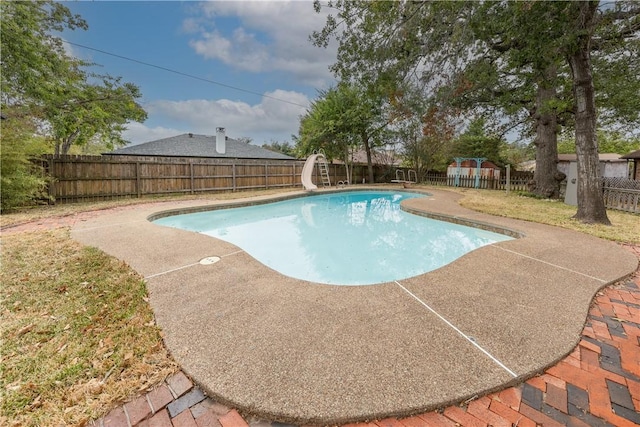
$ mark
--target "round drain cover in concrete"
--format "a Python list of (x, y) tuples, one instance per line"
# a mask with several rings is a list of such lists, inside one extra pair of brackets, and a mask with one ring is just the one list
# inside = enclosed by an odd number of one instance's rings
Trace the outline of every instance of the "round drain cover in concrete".
[(208, 257), (201, 259), (199, 263), (202, 265), (210, 265), (220, 261), (221, 258), (216, 256), (210, 256), (212, 257)]

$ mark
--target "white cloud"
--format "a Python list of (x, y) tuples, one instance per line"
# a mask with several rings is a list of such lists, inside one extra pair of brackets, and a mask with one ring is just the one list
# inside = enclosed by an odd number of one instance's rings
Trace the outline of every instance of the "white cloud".
[(246, 32), (243, 28), (238, 28), (234, 30), (230, 39), (225, 38), (217, 31), (200, 33), (201, 39), (191, 41), (190, 46), (199, 54), (208, 59), (219, 59), (224, 63), (230, 65), (246, 70), (254, 72), (259, 72), (263, 70), (269, 58), (266, 52), (266, 47), (257, 41), (254, 35)]
[[(336, 59), (336, 44), (332, 43), (327, 49), (314, 47), (309, 40), (309, 36), (313, 31), (322, 29), (326, 20), (327, 13), (315, 13), (311, 1), (224, 1), (199, 3), (199, 18), (189, 17), (183, 24), (183, 30), (195, 34), (189, 45), (199, 54), (208, 59), (215, 59), (239, 69), (255, 72), (276, 71), (284, 71), (293, 74), (299, 82), (325, 88), (334, 79), (328, 68)], [(224, 29), (216, 24), (216, 18), (236, 17), (242, 25), (234, 29)]]
[(162, 100), (148, 102), (145, 107), (149, 114), (157, 122), (171, 123), (171, 127), (148, 127), (142, 124), (131, 123), (124, 136), (135, 144), (189, 132), (214, 136), (216, 127), (225, 127), (228, 135), (233, 138), (251, 137), (256, 144), (260, 145), (273, 139), (282, 142), (291, 140), (291, 135), (298, 132), (299, 118), (306, 110), (310, 100), (304, 95), (296, 92), (277, 90), (265, 94), (260, 103), (253, 105), (241, 101), (196, 99), (179, 101)]
[(127, 130), (123, 132), (123, 138), (132, 143), (129, 145), (135, 145), (141, 143), (173, 136), (184, 133), (184, 132), (176, 129), (161, 127), (162, 126), (151, 128), (141, 123), (135, 122), (131, 122), (127, 124)]

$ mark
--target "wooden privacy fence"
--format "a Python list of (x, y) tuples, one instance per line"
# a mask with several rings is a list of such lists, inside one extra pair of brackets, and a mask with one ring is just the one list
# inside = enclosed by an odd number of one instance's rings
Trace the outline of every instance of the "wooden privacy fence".
[[(230, 159), (139, 156), (81, 156), (71, 155), (59, 156), (47, 155), (42, 160), (46, 173), (52, 178), (48, 190), (50, 196), (56, 203), (67, 203), (125, 198), (136, 198), (152, 195), (175, 194), (197, 194), (201, 193), (302, 186), (300, 177), (305, 160), (276, 160)], [(333, 184), (347, 179), (344, 165), (330, 164), (329, 169), (331, 180)], [(366, 166), (353, 166), (352, 182), (360, 182), (368, 175)], [(373, 169), (375, 181), (383, 180), (388, 173), (387, 168), (377, 167)], [(313, 182), (322, 183), (317, 166)]]
[(603, 178), (603, 195), (606, 207), (612, 209), (635, 213), (640, 213), (640, 181), (633, 180), (622, 178)]
[[(197, 194), (201, 193), (302, 186), (300, 177), (305, 160), (268, 160), (133, 156), (57, 156), (49, 155), (42, 158), (42, 165), (51, 179), (48, 190), (51, 198), (58, 203), (67, 203), (125, 198), (137, 198), (152, 195), (175, 194)], [(603, 195), (606, 207), (640, 214), (640, 181), (603, 178)], [(534, 177), (532, 172), (511, 172), (510, 189), (514, 191), (528, 191), (528, 182)], [(456, 186), (455, 175), (428, 173), (421, 182), (430, 185)], [(479, 188), (486, 189), (505, 190), (507, 185), (506, 176), (498, 178), (480, 177)], [(374, 166), (374, 182), (389, 182), (395, 178), (395, 169), (384, 166)], [(329, 171), (332, 184), (347, 180), (345, 166), (338, 164), (329, 164)], [(368, 179), (367, 166), (357, 165), (352, 168), (351, 183), (359, 183)], [(459, 176), (458, 187), (476, 188), (476, 180), (474, 176)], [(319, 186), (322, 182), (317, 166), (312, 180)]]

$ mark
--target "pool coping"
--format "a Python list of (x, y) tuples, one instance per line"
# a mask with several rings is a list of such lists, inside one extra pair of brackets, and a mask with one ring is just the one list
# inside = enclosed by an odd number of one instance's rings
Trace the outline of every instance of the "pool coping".
[[(171, 208), (149, 207), (114, 216), (107, 213), (73, 228), (72, 236), (83, 243), (96, 246), (128, 262), (146, 276), (153, 308), (169, 349), (183, 368), (206, 392), (220, 401), (253, 415), (278, 421), (302, 424), (337, 424), (391, 416), (406, 416), (444, 406), (521, 382), (566, 356), (578, 341), (591, 299), (599, 289), (636, 271), (637, 260), (615, 244), (562, 229), (482, 214), (462, 208), (456, 203), (460, 196), (444, 190), (428, 188), (429, 200), (411, 199), (403, 202), (402, 208), (412, 213), (505, 231), (522, 236), (518, 244), (499, 244), (492, 248), (480, 249), (447, 267), (397, 284), (417, 298), (409, 297), (394, 284), (382, 286), (378, 291), (365, 293), (374, 300), (369, 307), (382, 316), (394, 315), (389, 320), (371, 316), (366, 307), (355, 313), (319, 309), (312, 298), (345, 307), (349, 301), (361, 303), (349, 290), (337, 298), (325, 286), (283, 278), (241, 254), (224, 258), (231, 272), (216, 278), (203, 278), (204, 267), (166, 268), (176, 257), (160, 256), (152, 248), (167, 241), (178, 250), (184, 244), (193, 264), (197, 262), (193, 255), (210, 253), (211, 241), (189, 233), (152, 225), (146, 219), (181, 211), (256, 204), (265, 200), (278, 201), (308, 195), (302, 192), (231, 202), (187, 202)], [(522, 282), (516, 287), (479, 277), (477, 288), (490, 288), (497, 299), (505, 288), (521, 299), (531, 298), (538, 310), (555, 309), (540, 315), (525, 307), (528, 319), (509, 319), (530, 331), (508, 331), (521, 339), (531, 336), (537, 343), (552, 342), (551, 348), (539, 350), (541, 354), (513, 359), (518, 366), (516, 377), (505, 375), (454, 333), (441, 329), (440, 321), (413, 302), (426, 300), (437, 309), (447, 310), (447, 302), (460, 301), (470, 305), (446, 312), (446, 317), (472, 332), (477, 340), (508, 356), (519, 345), (502, 345), (499, 339), (510, 340), (509, 335), (495, 339), (473, 325), (485, 321), (471, 305), (492, 311), (501, 306), (460, 286), (447, 275), (470, 267), (500, 272)], [(383, 380), (393, 381), (393, 372), (369, 375), (372, 367), (399, 369), (397, 365), (381, 361), (359, 360), (340, 353), (327, 341), (310, 353), (292, 341), (299, 340), (313, 347), (314, 343), (296, 334), (296, 330), (276, 331), (275, 326), (292, 328), (288, 315), (295, 314), (299, 323), (310, 322), (299, 334), (313, 334), (318, 312), (327, 316), (324, 321), (338, 329), (346, 324), (353, 331), (378, 338), (381, 344), (405, 343), (405, 350), (416, 354), (404, 355), (401, 347), (387, 349), (399, 361), (415, 363), (415, 372), (394, 372), (406, 381), (384, 388)], [(304, 359), (306, 369), (331, 367), (313, 359), (328, 351), (346, 358), (345, 362), (358, 371), (358, 362), (372, 364), (353, 377), (357, 387), (352, 392), (364, 394), (368, 400), (351, 395), (349, 389), (332, 390), (330, 372), (326, 381), (296, 366), (299, 360), (284, 361), (303, 381), (273, 376), (270, 370), (283, 368), (271, 364), (273, 357), (250, 354), (250, 345), (237, 341), (247, 330), (254, 334), (250, 339), (261, 340), (257, 332), (268, 331), (278, 339), (276, 343), (301, 352), (295, 356)], [(426, 349), (435, 353), (442, 350), (405, 333), (403, 328), (417, 334), (425, 330), (451, 344), (466, 357), (480, 359), (470, 366), (484, 379), (470, 388), (445, 390), (456, 380), (445, 372), (423, 372), (428, 369), (454, 370), (461, 368), (445, 360), (423, 361), (420, 352)], [(524, 276), (491, 261), (499, 257), (529, 263), (530, 273)], [(367, 325), (352, 321), (350, 315), (358, 315), (402, 339), (372, 334)], [(552, 293), (548, 301), (517, 288), (541, 283)], [(205, 331), (217, 322), (226, 325), (236, 336), (219, 335), (215, 341)], [(281, 300), (276, 295), (283, 290), (309, 303), (305, 310)], [(226, 312), (218, 319), (201, 310), (210, 307), (220, 310), (224, 306), (232, 307), (237, 313)], [(387, 355), (370, 342), (357, 343), (370, 351), (358, 355)], [(287, 352), (267, 340), (259, 343), (284, 359)], [(554, 312), (558, 307), (553, 298), (575, 298), (565, 303), (567, 314)], [(432, 295), (426, 290), (435, 283), (452, 294)], [(491, 319), (484, 327), (499, 335), (508, 324), (493, 325)], [(566, 290), (554, 285), (555, 279), (569, 281), (578, 289)], [(295, 390), (273, 390), (272, 384), (298, 386), (299, 401)], [(214, 297), (200, 291), (202, 285), (210, 286), (218, 292)], [(343, 337), (335, 337), (353, 352), (359, 349)], [(237, 251), (232, 245), (216, 243), (216, 250)], [(263, 313), (272, 308), (270, 304), (281, 304), (281, 313)], [(145, 244), (136, 243), (135, 231), (144, 232)], [(570, 258), (554, 265), (548, 260), (562, 256)], [(548, 325), (529, 324), (532, 320), (547, 319)], [(256, 310), (242, 306), (248, 301), (260, 307)], [(420, 382), (426, 378), (437, 382), (433, 387)], [(336, 366), (335, 370), (343, 376), (352, 374)], [(262, 284), (266, 290), (251, 289), (251, 284)], [(469, 363), (453, 354), (452, 362)], [(436, 394), (427, 399), (417, 395), (427, 392)], [(360, 189), (369, 190), (391, 189), (374, 186)], [(385, 306), (390, 300), (403, 309)], [(253, 378), (238, 368), (253, 370)], [(399, 191), (422, 192), (411, 189), (390, 188)], [(544, 248), (553, 252), (545, 260)], [(224, 350), (210, 348), (224, 343)], [(184, 289), (175, 289), (175, 283), (183, 284)], [(306, 406), (305, 399), (318, 401)], [(577, 240), (572, 244), (563, 240)]]

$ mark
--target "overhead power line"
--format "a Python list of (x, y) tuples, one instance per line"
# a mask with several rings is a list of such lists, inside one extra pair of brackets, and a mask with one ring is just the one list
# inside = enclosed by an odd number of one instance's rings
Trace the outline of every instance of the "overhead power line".
[(114, 57), (136, 63), (168, 72), (186, 77), (205, 82), (250, 94), (271, 99), (288, 104), (306, 108), (307, 106), (272, 96), (226, 84), (187, 73), (161, 66), (110, 52), (99, 49), (76, 43), (65, 40), (62, 40), (70, 45), (90, 50)]

